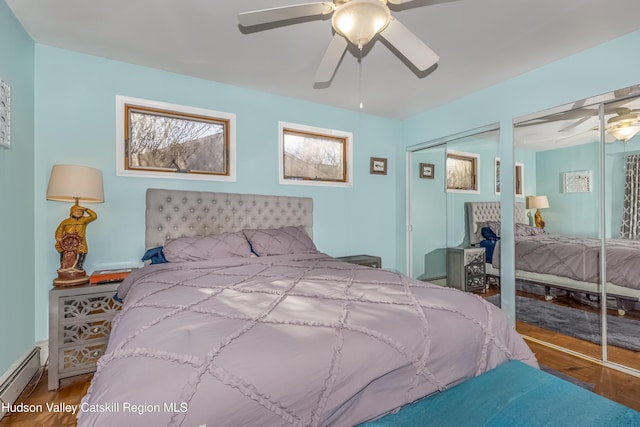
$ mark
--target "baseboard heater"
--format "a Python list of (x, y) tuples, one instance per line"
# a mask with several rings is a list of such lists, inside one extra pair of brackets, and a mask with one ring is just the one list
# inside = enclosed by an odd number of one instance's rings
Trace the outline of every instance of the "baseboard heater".
[(35, 347), (20, 359), (10, 367), (4, 379), (0, 385), (0, 420), (4, 417), (8, 411), (6, 409), (9, 405), (13, 404), (41, 367), (40, 358), (41, 347)]

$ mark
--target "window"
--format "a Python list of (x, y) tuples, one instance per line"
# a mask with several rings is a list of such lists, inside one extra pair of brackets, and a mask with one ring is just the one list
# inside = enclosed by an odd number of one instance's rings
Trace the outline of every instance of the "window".
[(352, 176), (351, 156), (352, 134), (347, 132), (315, 128), (294, 124), (280, 122), (279, 130), (280, 184), (320, 185), (337, 186), (351, 186)]
[(117, 159), (119, 175), (162, 177), (235, 181), (235, 115), (190, 107), (131, 98), (117, 97), (117, 130), (118, 134)]
[[(516, 161), (515, 166), (515, 195), (524, 197), (524, 164)], [(496, 157), (495, 160), (495, 194), (500, 196), (500, 158)]]
[(446, 186), (448, 192), (467, 192), (478, 193), (479, 187), (478, 171), (479, 155), (477, 154), (454, 151), (448, 150), (446, 157)]

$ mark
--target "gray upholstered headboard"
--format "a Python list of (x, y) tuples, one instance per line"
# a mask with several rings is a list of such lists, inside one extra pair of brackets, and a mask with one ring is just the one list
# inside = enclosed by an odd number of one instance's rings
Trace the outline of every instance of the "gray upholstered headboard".
[(313, 239), (313, 202), (312, 198), (192, 191), (157, 189), (148, 189), (146, 195), (145, 248), (148, 249), (163, 245), (167, 238), (215, 234), (245, 229), (278, 228), (286, 226), (304, 226), (309, 236)]
[[(480, 232), (481, 232), (482, 223), (489, 221), (501, 221), (500, 206), (500, 201), (487, 201), (483, 202), (465, 202), (467, 225), (467, 231), (469, 236), (470, 244), (475, 245), (479, 243), (482, 239)], [(515, 207), (515, 221), (519, 223), (526, 223), (525, 206), (523, 202), (516, 202)]]

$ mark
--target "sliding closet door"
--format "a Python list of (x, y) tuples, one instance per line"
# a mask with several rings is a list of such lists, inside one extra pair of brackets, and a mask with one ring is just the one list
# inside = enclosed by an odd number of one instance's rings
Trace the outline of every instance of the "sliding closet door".
[[(410, 273), (412, 277), (444, 286), (448, 285), (464, 288), (459, 278), (464, 276), (465, 266), (451, 263), (447, 267), (447, 252), (453, 249), (458, 252), (470, 247), (465, 206), (466, 202), (475, 201), (498, 201), (500, 196), (496, 191), (495, 171), (499, 138), (499, 132), (494, 125), (446, 137), (409, 150), (409, 176), (410, 262)], [(482, 269), (472, 273), (480, 280), (485, 279)], [(455, 284), (448, 283), (447, 274), (452, 274), (456, 276)], [(480, 267), (484, 267), (483, 263), (479, 262)]]
[(447, 214), (446, 194), (444, 190), (444, 172), (446, 149), (446, 144), (437, 144), (433, 146), (410, 152), (410, 190), (409, 199), (411, 239), (411, 277), (425, 281), (443, 284), (446, 276)]
[(515, 231), (516, 283), (516, 308), (517, 330), (524, 335), (562, 347), (598, 359), (602, 358), (600, 300), (602, 295), (600, 262), (602, 253), (601, 200), (601, 156), (599, 104), (558, 111), (515, 124), (514, 135), (514, 155), (524, 163), (525, 173), (535, 178), (524, 187), (525, 218), (516, 219)]
[(635, 253), (640, 253), (640, 133), (636, 135), (640, 128), (640, 97), (631, 97), (607, 103), (602, 108), (603, 115), (602, 126), (606, 129), (604, 146), (605, 222), (607, 280), (605, 287), (607, 296), (606, 325), (607, 348), (606, 359), (611, 362), (638, 370), (640, 370), (640, 305), (637, 301), (640, 297), (640, 265), (637, 261), (640, 257), (630, 258)]

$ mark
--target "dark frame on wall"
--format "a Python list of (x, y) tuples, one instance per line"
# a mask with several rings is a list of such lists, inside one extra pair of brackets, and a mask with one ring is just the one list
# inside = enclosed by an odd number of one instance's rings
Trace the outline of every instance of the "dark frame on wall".
[(419, 174), (420, 178), (427, 179), (433, 179), (434, 177), (434, 170), (435, 166), (434, 164), (424, 163), (420, 163), (419, 165), (420, 169)]
[(383, 158), (371, 157), (370, 160), (370, 174), (372, 174), (387, 175), (387, 159)]

